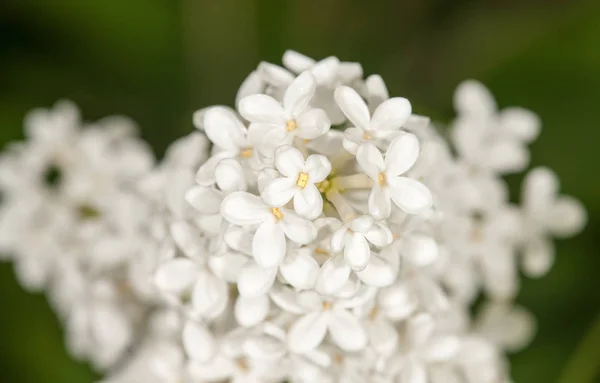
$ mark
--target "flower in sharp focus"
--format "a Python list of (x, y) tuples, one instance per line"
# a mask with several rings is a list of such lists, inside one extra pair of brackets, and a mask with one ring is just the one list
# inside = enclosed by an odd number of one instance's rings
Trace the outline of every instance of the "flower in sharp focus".
[(262, 94), (250, 95), (240, 101), (239, 106), (240, 114), (254, 125), (265, 129), (266, 133), (263, 138), (268, 150), (280, 145), (292, 143), (294, 137), (307, 140), (313, 139), (325, 133), (330, 127), (330, 122), (323, 109), (311, 108), (308, 105), (315, 92), (316, 86), (316, 81), (311, 73), (305, 71), (293, 81), (286, 90), (281, 103), (270, 96)]
[(381, 219), (389, 217), (391, 213), (391, 201), (405, 212), (414, 214), (422, 212), (432, 205), (432, 195), (428, 188), (418, 181), (402, 175), (413, 166), (419, 156), (419, 144), (415, 135), (405, 132), (393, 140), (386, 152), (385, 159), (375, 145), (368, 143), (360, 145), (357, 152), (357, 160), (361, 168), (375, 182), (368, 199), (369, 211), (374, 217)]
[(252, 253), (257, 263), (266, 268), (277, 266), (283, 259), (287, 250), (286, 237), (298, 244), (306, 244), (316, 238), (317, 232), (316, 228), (312, 222), (301, 217), (292, 211), (281, 207), (271, 207), (264, 204), (258, 196), (245, 192), (235, 192), (226, 197), (222, 203), (221, 212), (224, 218), (233, 224), (246, 227), (258, 225), (252, 241)]
[(351, 153), (356, 154), (357, 150), (361, 143), (373, 141), (379, 144), (379, 140), (388, 138), (397, 132), (408, 120), (412, 111), (410, 102), (407, 99), (398, 97), (386, 100), (377, 107), (372, 116), (366, 103), (355, 90), (347, 86), (339, 86), (335, 92), (334, 97), (339, 107), (353, 125), (345, 130), (344, 148)]
[(277, 178), (269, 182), (262, 191), (261, 196), (266, 204), (273, 207), (283, 206), (293, 199), (295, 212), (309, 219), (315, 219), (322, 213), (323, 201), (320, 193), (315, 184), (323, 182), (331, 170), (331, 163), (324, 155), (311, 155), (305, 161), (299, 150), (288, 146), (284, 146), (277, 149), (275, 155), (275, 167), (285, 177)]

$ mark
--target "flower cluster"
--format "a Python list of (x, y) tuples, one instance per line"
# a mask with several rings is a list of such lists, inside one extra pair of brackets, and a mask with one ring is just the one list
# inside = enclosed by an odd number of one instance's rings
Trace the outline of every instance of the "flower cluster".
[(290, 50), (283, 55), (283, 67), (263, 62), (248, 76), (238, 91), (234, 108), (217, 106), (201, 109), (192, 117), (197, 131), (175, 142), (156, 166), (148, 149), (133, 134), (128, 120), (112, 118), (82, 129), (73, 105), (60, 103), (51, 111), (35, 111), (26, 121), (28, 140), (10, 147), (0, 158), (0, 185), (4, 198), (0, 213), (0, 249), (11, 257), (23, 285), (47, 291), (67, 329), (67, 342), (74, 355), (90, 361), (106, 374), (106, 383), (293, 382), (507, 383), (511, 379), (506, 353), (527, 346), (536, 324), (529, 311), (513, 303), (519, 290), (519, 271), (536, 278), (549, 271), (554, 257), (552, 237), (573, 235), (585, 225), (585, 210), (577, 200), (559, 194), (557, 177), (547, 168), (532, 169), (526, 176), (520, 206), (509, 200), (504, 174), (523, 171), (530, 161), (527, 145), (539, 135), (540, 121), (532, 112), (519, 108), (498, 109), (490, 93), (477, 81), (461, 83), (454, 97), (457, 116), (443, 136), (427, 117), (415, 115), (407, 98), (390, 97), (381, 76), (363, 77), (362, 66), (332, 57), (317, 61)]

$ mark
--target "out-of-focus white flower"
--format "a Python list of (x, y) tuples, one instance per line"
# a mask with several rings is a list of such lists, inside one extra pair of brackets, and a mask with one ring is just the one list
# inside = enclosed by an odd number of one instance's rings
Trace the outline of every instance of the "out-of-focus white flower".
[(547, 273), (554, 261), (554, 246), (549, 236), (562, 238), (570, 236), (580, 231), (586, 222), (586, 213), (581, 203), (573, 197), (558, 195), (558, 180), (556, 176), (549, 168), (535, 168), (529, 172), (524, 182), (522, 197), (523, 208), (522, 212), (523, 225), (525, 229), (523, 237), (523, 269), (529, 276), (538, 277)]

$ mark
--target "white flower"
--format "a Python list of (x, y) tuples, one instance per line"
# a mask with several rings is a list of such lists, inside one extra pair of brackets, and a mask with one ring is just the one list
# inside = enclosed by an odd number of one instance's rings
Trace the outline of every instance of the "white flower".
[[(19, 281), (27, 288), (44, 291), (66, 329), (69, 352), (107, 374), (105, 383), (289, 382), (460, 383), (509, 383), (506, 352), (523, 348), (536, 330), (530, 313), (513, 303), (520, 286), (518, 261), (527, 275), (540, 276), (551, 268), (554, 252), (552, 238), (572, 235), (583, 227), (587, 216), (579, 201), (559, 194), (557, 176), (544, 167), (532, 170), (525, 179), (521, 206), (512, 203), (502, 174), (523, 169), (529, 158), (527, 145), (539, 134), (540, 120), (526, 109), (508, 108), (499, 111), (490, 93), (479, 82), (467, 81), (457, 88), (454, 100), (458, 115), (451, 125), (451, 142), (424, 116), (413, 115), (409, 101), (390, 97), (382, 77), (374, 75), (364, 79), (361, 64), (340, 61), (333, 56), (317, 61), (293, 51), (285, 51), (282, 67), (262, 61), (238, 89), (236, 110), (225, 106), (206, 107), (194, 113), (193, 122), (198, 130), (170, 145), (161, 164), (155, 164), (149, 147), (135, 136), (135, 125), (124, 117), (110, 117), (84, 126), (74, 105), (60, 102), (53, 110), (36, 110), (25, 119), (26, 141), (10, 145), (0, 156), (0, 252), (9, 252)], [(477, 315), (472, 319), (474, 301), (484, 293), (485, 298)], [(336, 125), (348, 122), (346, 131), (330, 130), (331, 120)]]
[(229, 158), (233, 158), (244, 163), (250, 167), (259, 167), (258, 152), (254, 149), (258, 147), (266, 131), (259, 126), (252, 126), (247, 129), (231, 109), (223, 107), (212, 107), (203, 114), (203, 128), (211, 142), (220, 150), (205, 162), (198, 171), (196, 179), (199, 184), (205, 186), (212, 185), (215, 181), (215, 169), (217, 165), (222, 159)]
[(275, 165), (277, 169), (284, 177), (275, 179), (269, 182), (262, 191), (261, 196), (266, 204), (273, 207), (283, 206), (293, 199), (295, 211), (302, 216), (311, 219), (317, 218), (322, 213), (323, 201), (321, 195), (315, 184), (325, 180), (331, 169), (331, 164), (325, 156), (319, 155), (310, 155), (305, 162), (301, 153), (297, 149), (287, 146), (277, 148), (275, 155)]
[(306, 244), (316, 238), (317, 232), (316, 228), (312, 222), (300, 217), (290, 210), (280, 207), (270, 207), (264, 204), (259, 197), (246, 192), (235, 192), (226, 197), (221, 206), (221, 212), (224, 218), (233, 224), (246, 227), (254, 225), (259, 225), (254, 235), (252, 245), (252, 254), (259, 265), (266, 268), (271, 268), (279, 265), (286, 253), (287, 246), (286, 237), (298, 244)]
[(343, 225), (334, 233), (331, 239), (331, 248), (334, 253), (344, 251), (344, 257), (348, 265), (356, 271), (360, 271), (366, 268), (371, 256), (371, 251), (369, 246), (369, 242), (376, 246), (381, 247), (389, 245), (393, 239), (392, 234), (386, 226), (376, 223), (371, 216), (360, 216)]
[(405, 341), (406, 347), (404, 351), (401, 351), (398, 357), (394, 362), (399, 370), (398, 382), (403, 383), (423, 383), (427, 382), (428, 370), (429, 366), (438, 363), (442, 363), (451, 359), (460, 351), (460, 342), (458, 338), (454, 336), (442, 334), (436, 336), (434, 333), (436, 325), (434, 318), (428, 314), (422, 313), (414, 316), (407, 320), (405, 331)]
[(402, 175), (412, 167), (418, 158), (419, 146), (417, 138), (408, 132), (394, 139), (387, 151), (384, 159), (379, 150), (373, 144), (367, 143), (360, 145), (357, 152), (357, 160), (362, 169), (374, 182), (373, 188), (369, 196), (369, 212), (375, 217), (381, 219), (387, 218), (391, 213), (391, 200), (400, 208), (407, 213), (417, 214), (431, 207), (432, 197), (429, 189), (420, 182)]
[(529, 161), (529, 154), (525, 145), (536, 138), (540, 130), (540, 122), (538, 117), (530, 111), (520, 108), (507, 108), (499, 112), (492, 95), (482, 84), (476, 81), (470, 80), (462, 83), (456, 90), (454, 97), (455, 106), (459, 115), (453, 125), (452, 134), (453, 142), (463, 159), (475, 168), (488, 169), (498, 172), (505, 173), (523, 170)]
[(367, 342), (366, 334), (359, 320), (346, 309), (351, 308), (355, 303), (351, 301), (337, 301), (331, 302), (314, 293), (306, 292), (298, 295), (298, 301), (305, 314), (294, 323), (288, 332), (288, 346), (292, 352), (304, 353), (312, 350), (319, 346), (328, 332), (331, 336), (333, 342), (344, 351), (358, 351), (364, 348)]
[(404, 98), (392, 98), (387, 100), (380, 104), (371, 116), (367, 105), (355, 90), (346, 86), (341, 86), (336, 89), (334, 96), (337, 103), (342, 111), (354, 126), (345, 130), (344, 148), (351, 153), (355, 154), (360, 144), (365, 142), (372, 141), (376, 143), (381, 139), (396, 133), (407, 121), (411, 114), (411, 106), (409, 101)]
[(269, 96), (262, 94), (248, 96), (239, 102), (239, 111), (242, 116), (252, 123), (251, 126), (259, 127), (267, 133), (262, 137), (264, 150), (268, 155), (276, 147), (282, 144), (290, 144), (294, 137), (309, 140), (319, 137), (329, 130), (331, 123), (322, 109), (312, 109), (307, 107), (315, 92), (316, 82), (313, 75), (308, 72), (304, 72), (291, 83), (284, 94), (282, 103)]
[(558, 196), (559, 187), (556, 175), (549, 169), (540, 167), (534, 169), (529, 172), (524, 182), (522, 198), (524, 227), (526, 230), (523, 236), (524, 252), (523, 267), (528, 276), (537, 277), (544, 275), (552, 266), (554, 258), (554, 246), (549, 237), (550, 235), (562, 238), (570, 236), (581, 230), (586, 220), (586, 212), (579, 201), (569, 196)]

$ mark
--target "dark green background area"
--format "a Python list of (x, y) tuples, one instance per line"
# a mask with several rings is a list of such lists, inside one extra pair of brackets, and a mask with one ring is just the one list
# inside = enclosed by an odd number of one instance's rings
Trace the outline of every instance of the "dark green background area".
[[(392, 94), (410, 98), (415, 111), (445, 122), (452, 117), (452, 90), (462, 79), (475, 78), (490, 86), (501, 106), (518, 105), (535, 110), (545, 123), (540, 139), (532, 145), (533, 165), (543, 164), (555, 169), (562, 179), (562, 191), (580, 198), (589, 210), (589, 223), (583, 235), (559, 243), (556, 266), (544, 280), (525, 280), (519, 301), (532, 310), (539, 319), (539, 333), (530, 348), (512, 357), (515, 383), (545, 382), (585, 383), (598, 381), (600, 366), (600, 325), (594, 325), (600, 309), (600, 155), (600, 1), (498, 0), (474, 1), (416, 0), (412, 1), (284, 0), (204, 0), (3, 0), (0, 4), (0, 144), (22, 137), (22, 118), (29, 108), (50, 105), (59, 98), (76, 100), (89, 120), (116, 113), (132, 116), (142, 127), (142, 134), (160, 154), (173, 139), (192, 130), (191, 115), (194, 110), (210, 104), (232, 104), (238, 85), (261, 59), (279, 63), (283, 50), (291, 48), (318, 59), (333, 54), (344, 60), (362, 62), (366, 74), (381, 73)], [(0, 265), (0, 383), (92, 383), (94, 376), (87, 367), (70, 360), (63, 347), (61, 329), (42, 296), (28, 295), (16, 284), (10, 265)], [(520, 177), (510, 178), (516, 196)]]

